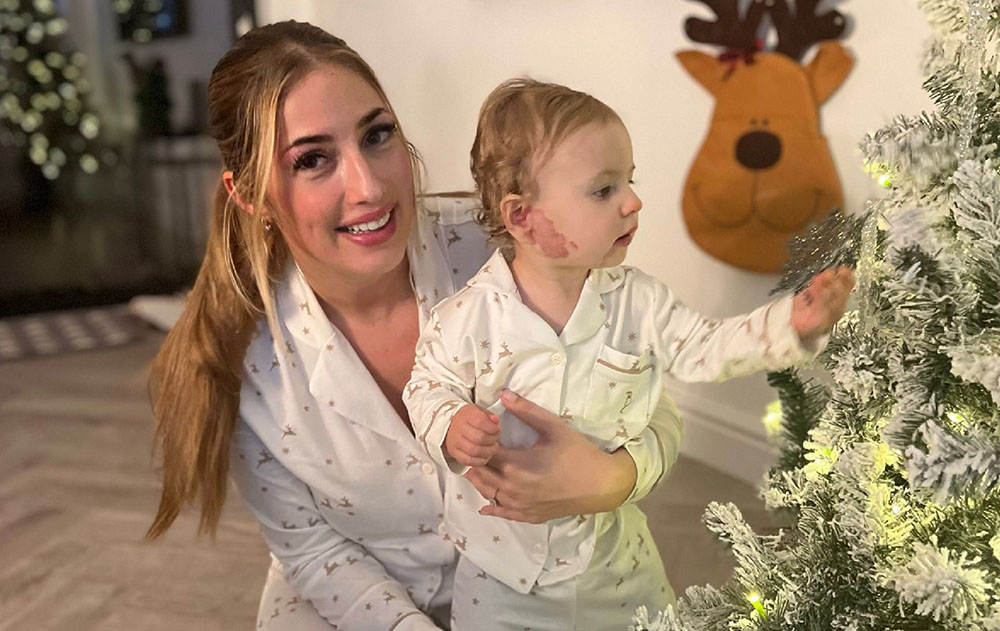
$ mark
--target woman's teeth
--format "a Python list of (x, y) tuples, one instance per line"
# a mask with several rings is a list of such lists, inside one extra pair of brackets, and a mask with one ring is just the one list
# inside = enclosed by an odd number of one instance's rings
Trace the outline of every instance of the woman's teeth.
[(390, 213), (386, 213), (381, 219), (365, 223), (347, 226), (343, 229), (349, 233), (355, 234), (371, 232), (379, 229), (387, 224), (390, 218)]

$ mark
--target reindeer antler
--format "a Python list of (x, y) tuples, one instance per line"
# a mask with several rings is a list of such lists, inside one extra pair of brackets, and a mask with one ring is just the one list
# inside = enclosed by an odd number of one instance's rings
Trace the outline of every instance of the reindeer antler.
[(840, 38), (846, 27), (846, 21), (840, 12), (832, 10), (817, 16), (816, 9), (821, 0), (794, 0), (795, 14), (791, 15), (786, 0), (769, 0), (770, 15), (778, 36), (776, 51), (784, 54), (798, 61), (812, 45), (821, 41)]
[(753, 0), (745, 17), (740, 18), (739, 0), (692, 0), (705, 4), (715, 12), (718, 20), (713, 22), (693, 17), (688, 18), (685, 23), (685, 30), (689, 38), (696, 42), (719, 45), (735, 49), (748, 49), (754, 46), (758, 27), (765, 12), (764, 0)]

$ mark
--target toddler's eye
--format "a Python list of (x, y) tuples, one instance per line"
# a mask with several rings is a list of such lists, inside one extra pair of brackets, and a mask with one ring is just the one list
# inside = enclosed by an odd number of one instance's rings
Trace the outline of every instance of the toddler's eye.
[(598, 190), (593, 193), (596, 198), (600, 200), (605, 200), (610, 196), (614, 189), (612, 186), (606, 186)]

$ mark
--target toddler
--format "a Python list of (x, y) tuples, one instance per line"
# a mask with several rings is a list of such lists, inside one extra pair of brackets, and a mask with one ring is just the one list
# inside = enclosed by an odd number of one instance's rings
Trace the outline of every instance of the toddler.
[(417, 346), (417, 361), (404, 396), (415, 431), (432, 458), (449, 467), (442, 535), (454, 543), (460, 554), (453, 599), (453, 630), (621, 629), (639, 604), (658, 611), (674, 599), (642, 513), (632, 503), (610, 513), (565, 517), (541, 524), (521, 523), (479, 514), (482, 507), (503, 503), (501, 494), (484, 499), (462, 475), (470, 466), (485, 466), (500, 447), (526, 448), (538, 438), (534, 431), (506, 412), (499, 395), (506, 388), (559, 415), (604, 451), (615, 451), (641, 432), (661, 402), (664, 373), (686, 381), (720, 380), (764, 369), (779, 369), (812, 357), (825, 343), (825, 334), (843, 311), (853, 280), (850, 270), (825, 271), (799, 296), (781, 298), (747, 315), (720, 320), (705, 319), (682, 305), (664, 284), (634, 268), (620, 265), (637, 230), (641, 202), (632, 189), (633, 158), (629, 134), (617, 114), (594, 97), (560, 86), (520, 78), (500, 84), (482, 105), (472, 156), (472, 170), (483, 205), (480, 221), (500, 248), (460, 292), (436, 306)]

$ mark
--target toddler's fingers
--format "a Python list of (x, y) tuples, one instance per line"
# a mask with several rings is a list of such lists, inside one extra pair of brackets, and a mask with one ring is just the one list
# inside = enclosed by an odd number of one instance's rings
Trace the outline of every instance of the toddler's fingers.
[(451, 454), (460, 464), (472, 467), (483, 466), (488, 463), (488, 458), (475, 453), (476, 446), (470, 445), (464, 445), (458, 448)]
[(481, 432), (472, 428), (468, 428), (464, 434), (463, 432), (463, 439), (467, 441), (469, 445), (484, 446), (489, 446), (497, 444), (499, 440), (499, 435), (492, 435)]
[(498, 419), (495, 422), (496, 417), (486, 412), (481, 413), (470, 418), (469, 426), (485, 434), (496, 435), (500, 435), (500, 429)]

